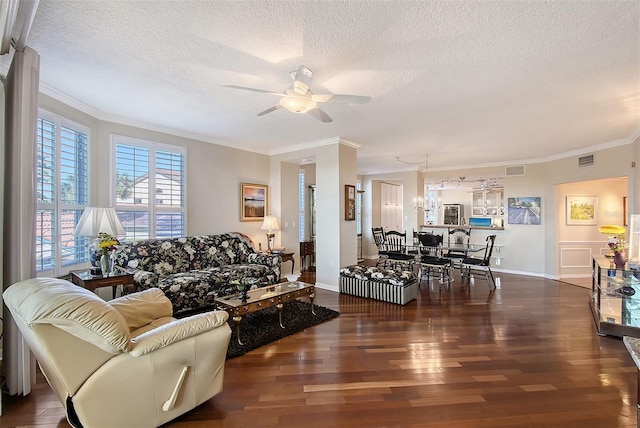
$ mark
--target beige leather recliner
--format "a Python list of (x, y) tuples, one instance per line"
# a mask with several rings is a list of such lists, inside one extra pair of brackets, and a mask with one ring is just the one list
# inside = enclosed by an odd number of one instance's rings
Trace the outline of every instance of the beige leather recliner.
[(225, 311), (208, 312), (181, 319), (173, 319), (171, 303), (158, 288), (154, 288), (106, 302), (92, 292), (61, 279), (37, 278), (22, 281), (10, 286), (3, 294), (4, 301), (34, 354), (48, 382), (66, 408), (68, 422), (73, 426), (89, 428), (156, 427), (190, 410), (222, 391), (225, 360), (231, 332), (227, 323), (228, 315)]

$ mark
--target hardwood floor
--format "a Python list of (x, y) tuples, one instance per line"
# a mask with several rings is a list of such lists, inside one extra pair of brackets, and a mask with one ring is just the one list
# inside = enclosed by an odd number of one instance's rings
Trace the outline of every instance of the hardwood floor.
[[(226, 362), (224, 392), (165, 426), (173, 428), (226, 427), (484, 427), (601, 427), (636, 427), (636, 369), (621, 340), (596, 334), (588, 303), (588, 290), (565, 283), (539, 278), (498, 274), (501, 286), (491, 295), (483, 278), (468, 288), (461, 289), (458, 274), (449, 289), (423, 282), (418, 299), (405, 307), (319, 290), (315, 303), (341, 311), (339, 317)], [(0, 419), (1, 427), (67, 427), (61, 406), (41, 375), (36, 390), (26, 398), (4, 397), (4, 414)]]

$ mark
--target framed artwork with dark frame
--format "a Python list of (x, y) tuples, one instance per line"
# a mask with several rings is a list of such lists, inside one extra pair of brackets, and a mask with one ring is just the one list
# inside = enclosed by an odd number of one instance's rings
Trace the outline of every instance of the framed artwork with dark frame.
[(566, 196), (566, 225), (597, 225), (598, 200), (598, 196)]
[(268, 204), (269, 198), (268, 190), (268, 185), (245, 183), (241, 183), (241, 222), (256, 221), (263, 221), (264, 217), (268, 212)]
[(345, 221), (355, 221), (356, 217), (356, 203), (355, 199), (356, 197), (356, 193), (355, 186), (351, 185), (345, 185)]
[(624, 226), (628, 226), (627, 215), (627, 208), (628, 210), (627, 203), (627, 196), (624, 196), (623, 199), (623, 224)]

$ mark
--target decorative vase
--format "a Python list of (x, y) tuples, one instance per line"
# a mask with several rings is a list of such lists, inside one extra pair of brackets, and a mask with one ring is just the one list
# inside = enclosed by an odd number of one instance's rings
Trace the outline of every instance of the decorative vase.
[(88, 258), (90, 266), (91, 272), (94, 275), (101, 275), (101, 252), (98, 247), (100, 242), (99, 238), (90, 241), (88, 245)]
[(238, 290), (242, 293), (241, 295), (241, 299), (242, 303), (246, 303), (248, 299), (248, 295), (247, 294), (248, 290), (248, 286), (245, 284), (237, 284), (236, 286)]
[(113, 266), (113, 262), (110, 254), (102, 254), (100, 259), (100, 263), (103, 277), (106, 277), (111, 275)]
[(619, 252), (620, 251), (615, 251), (614, 254), (614, 258), (613, 260), (616, 267), (616, 269), (624, 269), (625, 265), (625, 261), (623, 253)]

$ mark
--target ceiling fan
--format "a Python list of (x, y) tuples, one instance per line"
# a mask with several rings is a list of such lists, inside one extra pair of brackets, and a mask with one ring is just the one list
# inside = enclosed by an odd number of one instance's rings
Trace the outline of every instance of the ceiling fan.
[(303, 65), (300, 65), (297, 71), (292, 71), (291, 76), (294, 81), (293, 86), (289, 87), (282, 93), (259, 89), (233, 85), (225, 85), (225, 87), (263, 93), (267, 93), (281, 97), (280, 101), (275, 105), (257, 114), (257, 116), (262, 116), (282, 108), (294, 113), (306, 113), (323, 122), (332, 122), (332, 118), (326, 113), (318, 107), (318, 103), (366, 104), (370, 101), (371, 97), (366, 96), (335, 94), (315, 94), (310, 90), (310, 86), (312, 78), (312, 71)]

